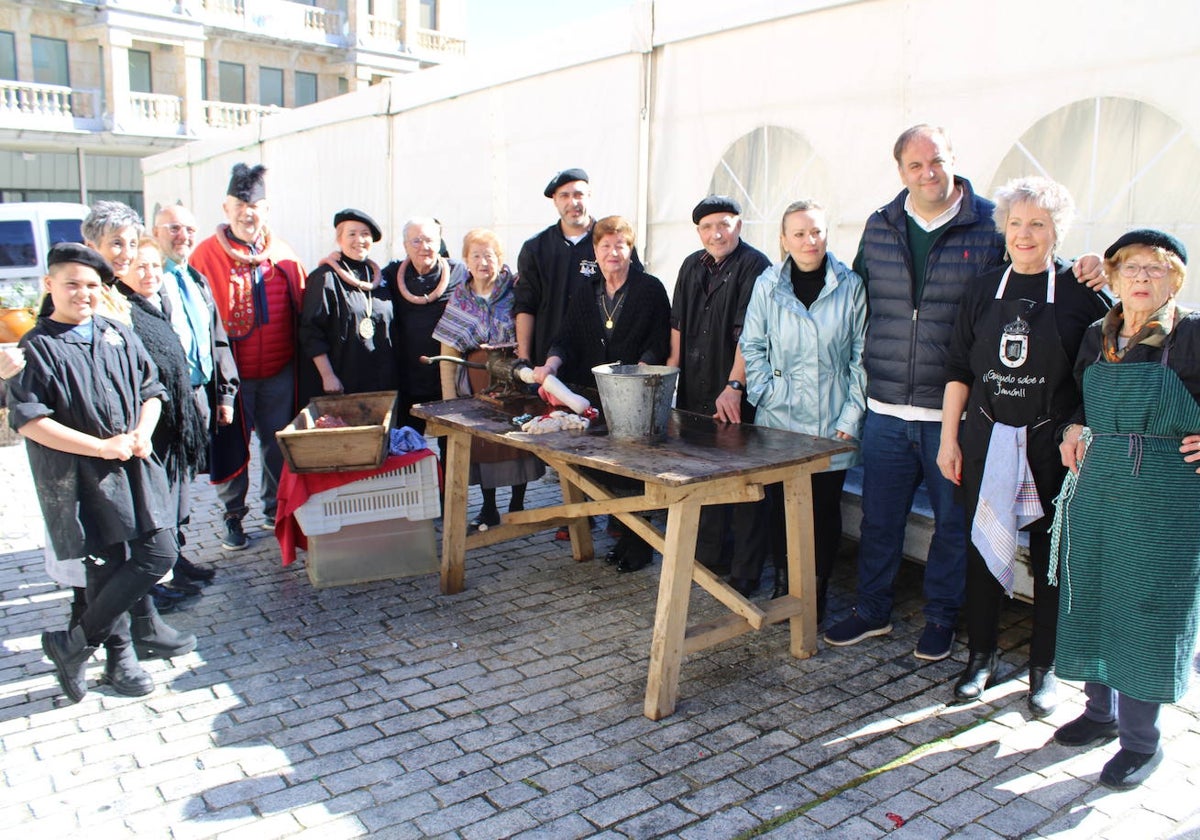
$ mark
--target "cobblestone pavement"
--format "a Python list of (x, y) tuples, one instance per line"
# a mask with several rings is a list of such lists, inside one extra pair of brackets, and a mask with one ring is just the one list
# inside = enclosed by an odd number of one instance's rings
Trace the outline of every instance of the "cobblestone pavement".
[[(320, 591), (309, 585), (302, 563), (282, 569), (274, 540), (251, 514), (252, 548), (233, 554), (219, 548), (215, 496), (201, 488), (187, 552), (220, 571), (203, 596), (169, 621), (201, 638), (196, 653), (147, 664), (159, 686), (147, 699), (128, 699), (96, 686), (74, 706), (65, 703), (39, 647), (39, 632), (65, 623), (69, 596), (51, 585), (42, 569), (42, 533), (22, 446), (0, 447), (0, 619), (5, 651), (0, 673), (0, 740), (3, 750), (0, 820), (8, 837), (71, 838), (424, 838), (745, 838), (1005, 837), (1122, 838), (1200, 837), (1200, 709), (1195, 692), (1161, 716), (1167, 761), (1143, 789), (1119, 795), (1098, 787), (1096, 776), (1115, 745), (1077, 752), (1052, 744), (1052, 730), (1081, 712), (1081, 694), (1072, 686), (1048, 723), (1029, 718), (1022, 675), (1029, 612), (1018, 604), (1005, 614), (1004, 662), (1015, 674), (971, 706), (946, 707), (950, 682), (966, 660), (961, 644), (948, 662), (921, 664), (910, 655), (920, 630), (919, 567), (905, 564), (892, 636), (798, 661), (787, 655), (787, 629), (779, 626), (685, 659), (677, 713), (657, 723), (641, 716), (658, 569), (620, 576), (600, 562), (574, 564), (549, 532), (471, 554), (464, 593), (442, 597), (436, 575)], [(847, 554), (831, 594), (835, 618), (850, 605), (854, 564)], [(544, 481), (530, 487), (531, 505), (557, 500), (557, 486)], [(694, 592), (693, 618), (717, 613), (707, 595)], [(611, 542), (597, 530), (598, 553)]]

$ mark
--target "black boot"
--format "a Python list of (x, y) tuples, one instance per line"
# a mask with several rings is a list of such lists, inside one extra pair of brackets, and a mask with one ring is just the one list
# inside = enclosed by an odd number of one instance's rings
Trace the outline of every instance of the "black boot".
[(176, 580), (181, 577), (188, 581), (203, 583), (211, 582), (215, 576), (215, 571), (210, 568), (197, 566), (181, 554), (177, 559), (173, 569)]
[(195, 635), (181, 633), (162, 620), (151, 597), (146, 595), (132, 612), (132, 622), (131, 633), (134, 649), (138, 658), (142, 660), (180, 656), (190, 652), (195, 649), (197, 641)]
[(155, 689), (152, 677), (138, 662), (130, 639), (113, 633), (105, 640), (106, 658), (103, 681), (107, 683), (119, 694), (135, 697), (149, 695)]
[(993, 649), (989, 651), (970, 651), (967, 667), (954, 686), (954, 696), (959, 701), (965, 702), (978, 699), (986, 688), (993, 684), (995, 671), (998, 659), (997, 651)]
[(775, 581), (771, 599), (780, 598), (788, 594), (789, 590), (788, 583), (788, 574), (786, 566), (775, 565)]
[(1045, 718), (1054, 712), (1057, 706), (1057, 680), (1052, 667), (1029, 666), (1029, 695), (1027, 701), (1029, 707), (1034, 716), (1038, 718)]
[(78, 703), (85, 695), (87, 690), (85, 670), (87, 661), (96, 650), (96, 646), (89, 645), (81, 626), (77, 625), (66, 631), (52, 631), (43, 633), (41, 638), (43, 651), (56, 667), (56, 675), (63, 690), (72, 703)]

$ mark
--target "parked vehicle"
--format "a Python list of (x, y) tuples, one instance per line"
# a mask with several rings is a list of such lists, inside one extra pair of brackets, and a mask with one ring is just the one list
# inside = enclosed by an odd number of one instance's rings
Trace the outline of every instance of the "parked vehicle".
[(89, 212), (89, 208), (82, 204), (46, 202), (0, 204), (0, 307), (22, 307), (36, 305), (47, 254), (52, 245), (66, 241), (83, 242), (79, 225)]

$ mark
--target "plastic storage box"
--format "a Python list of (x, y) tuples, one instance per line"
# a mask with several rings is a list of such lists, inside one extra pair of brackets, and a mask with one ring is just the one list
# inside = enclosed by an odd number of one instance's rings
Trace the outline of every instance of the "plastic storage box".
[(301, 530), (309, 537), (334, 533), (347, 526), (374, 522), (385, 519), (404, 518), (410, 520), (428, 520), (440, 515), (436, 457), (426, 457), (399, 470), (381, 474), (313, 494), (294, 513)]
[(306, 562), (308, 576), (313, 586), (318, 588), (353, 584), (434, 573), (440, 568), (432, 520), (389, 519), (365, 524), (347, 526), (332, 534), (310, 536)]

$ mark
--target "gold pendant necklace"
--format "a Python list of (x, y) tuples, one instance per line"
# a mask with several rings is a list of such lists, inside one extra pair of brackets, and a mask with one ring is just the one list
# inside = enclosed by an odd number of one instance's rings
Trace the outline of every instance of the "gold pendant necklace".
[(624, 294), (624, 287), (613, 297), (614, 303), (611, 313), (606, 304), (607, 295), (602, 292), (601, 301), (601, 305), (605, 315), (605, 328), (611, 331), (614, 327), (614, 318), (620, 307)]

